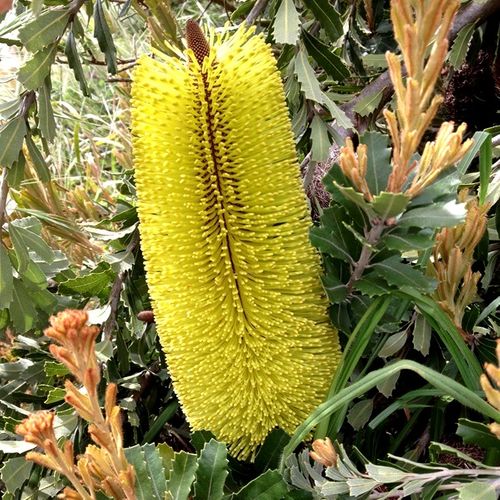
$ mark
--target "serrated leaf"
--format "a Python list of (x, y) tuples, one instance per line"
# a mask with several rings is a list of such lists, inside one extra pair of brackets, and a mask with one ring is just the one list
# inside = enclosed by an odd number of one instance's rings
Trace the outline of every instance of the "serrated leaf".
[(24, 155), (21, 149), (18, 159), (11, 167), (8, 168), (7, 179), (9, 186), (16, 189), (19, 187), (21, 183), (24, 178), (25, 168), (25, 164), (26, 164)]
[(233, 496), (233, 500), (266, 500), (282, 498), (287, 494), (288, 490), (287, 486), (279, 472), (274, 470), (269, 470), (249, 483)]
[(263, 444), (259, 449), (255, 458), (255, 462), (254, 463), (258, 471), (263, 472), (278, 467), (283, 448), (290, 441), (290, 436), (281, 429), (277, 428), (272, 431), (266, 438)]
[(273, 35), (274, 39), (277, 43), (295, 45), (298, 39), (300, 22), (299, 15), (297, 11), (293, 0), (282, 0), (275, 17), (273, 27)]
[(362, 294), (367, 295), (370, 297), (374, 297), (387, 294), (391, 291), (391, 287), (383, 280), (382, 280), (377, 276), (372, 277), (369, 275), (363, 277), (354, 283), (354, 288), (362, 293)]
[(315, 115), (311, 123), (311, 136), (312, 144), (311, 159), (314, 161), (321, 162), (325, 161), (328, 157), (329, 153), (330, 143), (326, 126), (322, 119), (317, 115)]
[(329, 299), (330, 303), (338, 303), (344, 300), (347, 296), (347, 286), (338, 279), (330, 274), (326, 275), (322, 276), (323, 287), (325, 290)]
[(64, 400), (65, 395), (66, 393), (65, 389), (61, 388), (54, 388), (48, 392), (47, 397), (45, 401), (44, 400), (45, 404), (50, 404), (58, 402)]
[(202, 500), (218, 500), (223, 497), (224, 486), (226, 478), (228, 474), (227, 465), (228, 467), (227, 452), (225, 444), (212, 439), (204, 447), (198, 460), (198, 468), (196, 472), (195, 493), (195, 498)]
[(42, 86), (49, 72), (57, 51), (57, 44), (53, 44), (35, 53), (33, 57), (20, 68), (18, 72), (18, 79), (24, 86), (28, 90), (35, 90)]
[(389, 144), (389, 140), (387, 136), (378, 132), (365, 132), (360, 138), (360, 143), (367, 145), (367, 170), (366, 179), (372, 195), (377, 195), (381, 192), (386, 189), (389, 176), (392, 170), (391, 165), (391, 149)]
[(116, 50), (110, 30), (105, 17), (104, 10), (102, 6), (101, 0), (96, 0), (94, 4), (94, 35), (98, 42), (100, 49), (104, 53), (108, 71), (111, 75), (117, 73), (116, 60)]
[(403, 330), (388, 337), (386, 341), (380, 350), (378, 356), (382, 358), (386, 358), (395, 354), (403, 347), (406, 342), (409, 333), (405, 330)]
[(56, 126), (53, 111), (51, 100), (51, 95), (50, 80), (48, 77), (39, 91), (38, 105), (39, 127), (43, 136), (48, 142), (52, 142), (55, 136), (55, 128)]
[(9, 230), (14, 231), (26, 248), (28, 248), (37, 254), (48, 263), (52, 263), (55, 258), (55, 253), (50, 247), (39, 235), (22, 225), (24, 219), (18, 219), (9, 224)]
[(73, 30), (70, 30), (66, 41), (65, 50), (65, 54), (68, 60), (68, 64), (74, 73), (75, 79), (79, 82), (80, 88), (83, 94), (88, 97), (90, 94), (86, 81), (83, 69), (78, 52), (74, 35)]
[(347, 130), (354, 128), (352, 122), (343, 110), (327, 95), (323, 93), (323, 100), (324, 106), (326, 106), (332, 117), (332, 119), (336, 120), (336, 124), (340, 127)]
[(366, 399), (358, 402), (354, 404), (347, 415), (347, 419), (349, 423), (356, 431), (364, 427), (369, 420), (371, 416), (373, 409), (373, 399)]
[(385, 245), (388, 249), (395, 250), (402, 252), (413, 250), (421, 251), (430, 248), (434, 245), (433, 232), (430, 230), (424, 230), (417, 233), (410, 233), (403, 228), (397, 228), (384, 236), (383, 240)]
[(66, 376), (70, 373), (67, 367), (61, 363), (52, 361), (45, 361), (44, 366), (44, 371), (48, 378), (53, 376), (58, 377)]
[(418, 314), (415, 323), (413, 331), (413, 347), (424, 356), (427, 356), (429, 353), (432, 331), (431, 327), (425, 318), (422, 314)]
[(172, 466), (171, 476), (167, 482), (167, 490), (172, 500), (187, 500), (193, 482), (195, 478), (196, 469), (198, 467), (196, 455), (183, 452), (175, 453), (175, 457)]
[(372, 206), (375, 212), (384, 219), (394, 217), (402, 213), (405, 209), (410, 201), (409, 197), (402, 193), (381, 192), (381, 193), (375, 196), (372, 201)]
[(448, 56), (448, 60), (451, 65), (455, 70), (461, 67), (464, 62), (467, 55), (475, 28), (475, 22), (470, 24), (466, 25), (460, 30), (455, 39), (452, 47), (449, 52)]
[(67, 8), (59, 9), (47, 10), (32, 21), (23, 26), (19, 31), (19, 39), (29, 51), (34, 52), (45, 47), (53, 42), (62, 35), (67, 25), (69, 17), (69, 12)]
[(380, 393), (384, 395), (387, 399), (391, 396), (396, 386), (398, 380), (402, 372), (397, 372), (388, 376), (385, 380), (381, 382), (376, 386)]
[(353, 108), (353, 111), (362, 117), (366, 117), (375, 111), (378, 107), (382, 99), (384, 92), (383, 88), (378, 91), (373, 93), (368, 94), (360, 99)]
[(495, 500), (498, 498), (495, 486), (491, 481), (486, 482), (474, 481), (458, 488), (457, 490), (459, 493), (458, 500)]
[(408, 264), (401, 262), (399, 256), (393, 256), (383, 261), (372, 264), (373, 273), (387, 281), (391, 285), (393, 285), (399, 288), (403, 286), (408, 286), (420, 291), (431, 292), (435, 289), (436, 284), (435, 281), (423, 275), (420, 271)]
[(301, 85), (301, 89), (307, 99), (309, 99), (319, 103), (323, 103), (324, 97), (314, 71), (309, 62), (305, 50), (301, 48), (295, 59), (295, 70), (297, 78)]
[(346, 187), (336, 183), (337, 189), (342, 193), (344, 197), (351, 201), (364, 211), (370, 218), (375, 218), (375, 213), (371, 205), (367, 202), (362, 194), (351, 187)]
[(19, 333), (25, 333), (33, 327), (35, 319), (37, 315), (36, 309), (34, 307), (29, 292), (20, 280), (14, 277), (13, 288), (13, 300), (10, 306), (10, 316), (15, 330)]
[(41, 153), (33, 141), (30, 135), (28, 134), (25, 139), (29, 154), (38, 176), (42, 182), (48, 182), (50, 179), (50, 171)]
[(349, 71), (341, 58), (331, 51), (328, 46), (315, 37), (303, 29), (302, 34), (303, 41), (308, 53), (325, 72), (335, 81), (342, 81), (349, 76)]
[(88, 274), (84, 275), (64, 281), (59, 284), (59, 292), (66, 295), (76, 295), (81, 294), (87, 296), (97, 296), (105, 287), (109, 285), (114, 278), (114, 273), (108, 263), (100, 263), (93, 271)]
[(21, 229), (12, 223), (8, 223), (8, 230), (18, 262), (17, 270), (22, 273), (26, 270), (30, 262), (29, 254), (26, 246), (22, 238), (21, 233)]
[[(5, 461), (0, 471), (0, 476), (5, 486), (6, 492), (14, 494), (19, 490), (25, 481), (29, 479), (33, 463), (28, 461), (23, 457), (14, 457), (16, 458), (11, 458)], [(23, 441), (19, 442), (23, 444)]]
[(12, 300), (13, 294), (13, 279), (12, 268), (10, 260), (6, 249), (0, 241), (0, 309), (4, 309), (8, 307)]
[(407, 475), (407, 473), (396, 468), (392, 467), (377, 465), (370, 463), (365, 465), (368, 475), (380, 483), (392, 483), (402, 481)]
[(313, 12), (314, 16), (318, 21), (327, 34), (331, 42), (333, 43), (343, 36), (343, 27), (341, 17), (338, 11), (330, 4), (328, 0), (304, 0), (303, 2), (305, 6)]
[(162, 459), (154, 444), (148, 444), (140, 446), (136, 445), (124, 450), (128, 461), (134, 467), (136, 476), (135, 489), (136, 496), (138, 500), (164, 500), (166, 489), (165, 471), (164, 470)]
[(492, 434), (488, 426), (482, 423), (473, 421), (464, 418), (458, 419), (458, 424), (456, 434), (462, 438), (464, 443), (476, 445), (486, 449), (496, 449), (499, 443), (498, 438), (493, 434)]
[(25, 117), (19, 116), (12, 119), (8, 122), (5, 125), (0, 131), (0, 167), (9, 167), (18, 159), (23, 143), (27, 131)]
[(377, 54), (366, 54), (361, 57), (364, 66), (372, 68), (382, 68), (384, 69), (388, 67), (387, 60), (385, 54), (381, 53)]
[(466, 213), (465, 205), (453, 201), (445, 203), (436, 203), (432, 205), (416, 208), (408, 211), (403, 214), (398, 223), (399, 227), (440, 228), (454, 226), (459, 224), (464, 220)]

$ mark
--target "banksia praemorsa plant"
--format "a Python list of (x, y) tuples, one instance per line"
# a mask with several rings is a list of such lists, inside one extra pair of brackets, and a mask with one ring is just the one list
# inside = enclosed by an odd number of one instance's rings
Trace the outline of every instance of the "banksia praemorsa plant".
[(192, 428), (209, 430), (229, 444), (232, 455), (248, 459), (276, 425), (291, 432), (323, 398), (340, 356), (337, 335), (328, 322), (326, 301), (320, 279), (320, 262), (308, 239), (310, 219), (299, 176), (293, 138), (280, 77), (270, 49), (254, 31), (243, 26), (232, 35), (211, 36), (209, 44), (198, 26), (190, 21), (187, 28), (188, 51), (182, 59), (164, 56), (141, 58), (134, 76), (132, 124), (141, 237), (148, 280), (157, 326), (177, 394)]
[[(481, 385), (486, 395), (488, 402), (500, 412), (500, 339), (497, 339), (496, 356), (497, 354), (497, 367), (492, 363), (485, 363), (485, 368), (486, 374), (482, 374), (480, 380)], [(500, 424), (494, 422), (489, 425), (490, 431), (500, 440)]]
[(105, 396), (105, 413), (101, 412), (97, 390), (101, 375), (95, 352), (95, 340), (99, 332), (98, 327), (87, 325), (88, 316), (85, 311), (67, 310), (50, 319), (51, 327), (45, 330), (45, 335), (54, 340), (61, 345), (50, 345), (50, 350), (54, 357), (64, 364), (83, 387), (83, 391), (79, 389), (70, 381), (66, 379), (65, 386), (66, 392), (65, 401), (73, 407), (79, 415), (90, 423), (89, 433), (96, 446), (90, 444), (75, 465), (72, 441), (66, 441), (62, 450), (58, 446), (53, 427), (54, 413), (42, 412), (33, 414), (16, 427), (16, 432), (24, 437), (25, 441), (33, 443), (40, 447), (45, 453), (29, 452), (26, 458), (65, 475), (75, 489), (65, 488), (63, 497), (74, 499), (96, 499), (96, 490), (101, 490), (114, 499), (134, 499), (135, 472), (125, 457), (123, 445), (120, 409), (116, 404), (117, 388), (115, 384), (108, 384)]
[[(461, 332), (462, 319), (466, 309), (477, 297), (477, 284), (481, 276), (481, 272), (472, 272), (473, 256), (474, 251), (484, 234), (487, 224), (487, 214), (489, 207), (488, 203), (480, 207), (476, 199), (472, 199), (467, 204), (467, 215), (464, 223), (452, 228), (444, 228), (436, 235), (436, 243), (433, 250), (433, 261), (430, 267), (431, 274), (435, 276), (438, 282), (436, 297), (441, 307), (454, 322), (457, 327)], [(467, 190), (463, 190), (459, 196), (460, 201), (466, 202)]]

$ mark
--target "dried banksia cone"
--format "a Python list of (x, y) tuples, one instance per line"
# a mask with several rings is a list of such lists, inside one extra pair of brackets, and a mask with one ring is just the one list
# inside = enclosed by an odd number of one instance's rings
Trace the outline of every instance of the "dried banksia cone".
[(310, 219), (300, 180), (293, 139), (280, 76), (270, 49), (261, 36), (252, 36), (254, 30), (241, 27), (233, 35), (211, 36), (210, 46), (191, 23), (186, 36), (191, 46), (183, 60), (165, 56), (141, 58), (134, 75), (132, 124), (141, 237), (155, 319), (177, 395), (193, 430), (207, 429), (229, 444), (232, 455), (248, 459), (271, 430), (278, 426), (290, 433), (324, 397), (340, 356), (336, 331), (329, 324), (326, 299), (320, 282), (320, 261), (308, 238)]

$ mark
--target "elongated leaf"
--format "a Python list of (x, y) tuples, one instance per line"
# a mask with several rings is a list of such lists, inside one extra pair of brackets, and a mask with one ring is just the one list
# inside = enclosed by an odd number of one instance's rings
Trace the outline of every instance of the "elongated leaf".
[(325, 105), (329, 111), (333, 119), (335, 119), (338, 126), (347, 130), (349, 129), (353, 129), (353, 125), (351, 121), (343, 110), (331, 99), (327, 95), (323, 93), (323, 101)]
[(313, 412), (297, 429), (290, 442), (284, 449), (281, 465), (283, 471), (287, 458), (316, 425), (354, 399), (361, 396), (388, 377), (403, 370), (408, 370), (417, 374), (439, 390), (441, 394), (451, 396), (464, 406), (471, 408), (496, 421), (500, 421), (500, 412), (491, 406), (475, 393), (458, 382), (428, 367), (410, 360), (402, 360), (388, 365), (381, 369), (373, 371), (343, 389), (316, 408)]
[(320, 67), (324, 69), (331, 78), (336, 81), (342, 81), (349, 76), (349, 71), (343, 61), (335, 54), (330, 50), (328, 46), (315, 37), (304, 30), (302, 32), (303, 41), (307, 51)]
[(273, 35), (274, 39), (277, 43), (295, 45), (298, 39), (299, 33), (300, 19), (293, 0), (282, 0), (275, 17), (273, 28)]
[(24, 25), (19, 31), (19, 38), (23, 44), (29, 51), (34, 52), (41, 49), (54, 42), (57, 38), (61, 36), (67, 25), (69, 17), (69, 12), (67, 8), (59, 9), (47, 10), (28, 24)]
[(355, 105), (353, 109), (357, 114), (363, 117), (367, 116), (374, 112), (378, 107), (382, 99), (384, 92), (383, 88), (378, 91), (368, 94), (362, 97)]
[(86, 296), (97, 296), (105, 287), (109, 285), (114, 278), (114, 274), (108, 263), (102, 263), (89, 274), (66, 280), (59, 285), (59, 292), (68, 295), (73, 295), (82, 294)]
[(306, 51), (301, 48), (295, 59), (295, 71), (302, 90), (305, 96), (309, 99), (319, 103), (323, 103), (324, 99), (320, 86), (313, 69), (308, 61)]
[(319, 22), (329, 37), (331, 42), (335, 42), (343, 36), (343, 27), (340, 15), (336, 10), (329, 2), (328, 0), (302, 0), (306, 7), (312, 11), (315, 17)]
[(55, 44), (47, 47), (35, 53), (33, 57), (21, 67), (18, 73), (18, 78), (27, 90), (35, 90), (42, 86), (49, 72), (57, 51), (57, 45)]
[(413, 345), (415, 349), (425, 356), (429, 354), (430, 345), (432, 333), (432, 330), (429, 324), (423, 315), (419, 314), (416, 319), (413, 331)]
[(360, 143), (367, 145), (367, 170), (366, 179), (372, 195), (377, 195), (386, 189), (389, 176), (392, 170), (391, 165), (391, 150), (387, 136), (378, 132), (365, 132), (360, 138)]
[(106, 20), (101, 0), (96, 0), (94, 4), (94, 35), (98, 42), (100, 48), (104, 54), (107, 65), (108, 72), (114, 75), (117, 71), (116, 62), (116, 50), (110, 30)]
[(481, 146), (479, 156), (480, 187), (479, 188), (479, 203), (484, 204), (486, 200), (492, 168), (492, 157), (493, 151), (491, 134), (490, 136), (485, 140)]
[(485, 449), (491, 448), (495, 450), (498, 446), (498, 439), (490, 430), (488, 426), (482, 423), (473, 421), (463, 418), (459, 419), (456, 433), (463, 439), (464, 443), (476, 445), (480, 446)]
[(403, 330), (388, 337), (386, 341), (377, 355), (383, 358), (386, 358), (395, 354), (405, 345), (408, 335), (407, 330)]
[(30, 293), (19, 279), (14, 278), (13, 289), (13, 300), (10, 307), (10, 314), (15, 330), (19, 333), (24, 333), (32, 328), (37, 314), (30, 296)]
[(398, 250), (402, 252), (413, 250), (424, 250), (430, 248), (434, 245), (433, 234), (432, 230), (424, 230), (417, 233), (410, 233), (403, 228), (397, 228), (384, 236), (383, 240), (388, 249)]
[(460, 175), (462, 175), (466, 172), (473, 160), (480, 150), (481, 146), (491, 135), (487, 132), (480, 131), (474, 133), (473, 138), (473, 145), (462, 159), (457, 165), (457, 169)]
[(21, 149), (18, 159), (8, 170), (7, 178), (9, 186), (16, 189), (19, 187), (24, 178), (25, 168), (26, 161), (23, 153)]
[(53, 111), (51, 100), (51, 91), (50, 78), (47, 78), (39, 91), (38, 107), (39, 125), (42, 135), (48, 142), (52, 142), (55, 136), (55, 128), (56, 126)]
[(137, 445), (125, 450), (126, 457), (130, 464), (134, 466), (136, 477), (135, 487), (136, 491), (136, 496), (138, 500), (164, 500), (166, 489), (165, 473), (162, 459), (154, 444), (147, 444), (141, 446)]
[(266, 472), (249, 483), (237, 493), (233, 497), (234, 500), (266, 500), (282, 498), (287, 494), (288, 488), (279, 471), (270, 471)]
[(30, 135), (26, 135), (26, 143), (31, 160), (36, 171), (38, 176), (42, 182), (48, 182), (50, 179), (50, 171), (47, 165), (43, 156), (33, 141)]
[(11, 263), (6, 249), (0, 241), (0, 310), (8, 307), (12, 300), (13, 294), (13, 276)]
[(223, 497), (223, 493), (225, 481), (228, 474), (227, 465), (228, 467), (227, 452), (225, 444), (212, 439), (204, 446), (198, 461), (198, 468), (196, 472), (195, 493), (195, 498), (202, 500), (217, 500)]
[(370, 418), (373, 410), (373, 399), (368, 399), (357, 402), (353, 406), (350, 410), (347, 417), (349, 423), (356, 431), (362, 428), (366, 425)]
[(7, 119), (11, 118), (13, 115), (18, 113), (20, 106), (21, 101), (19, 97), (15, 98), (15, 99), (4, 102), (0, 105), (0, 117)]
[(8, 226), (9, 235), (13, 244), (14, 249), (18, 262), (17, 270), (22, 273), (27, 269), (28, 265), (31, 261), (29, 255), (28, 250), (22, 238), (21, 234), (21, 230), (17, 226), (12, 223), (9, 223)]
[(474, 481), (464, 485), (457, 489), (459, 493), (458, 500), (468, 500), (472, 499), (477, 500), (498, 500), (497, 491), (494, 485), (491, 481), (486, 482)]
[(338, 279), (330, 274), (327, 274), (322, 277), (323, 286), (328, 296), (330, 303), (339, 303), (343, 301), (347, 296), (347, 286)]
[(55, 257), (54, 251), (50, 247), (39, 235), (27, 228), (22, 226), (20, 222), (24, 219), (19, 219), (12, 222), (9, 226), (10, 231), (14, 231), (16, 235), (20, 240), (23, 245), (39, 255), (45, 262), (50, 263), (54, 261)]
[(7, 492), (14, 494), (23, 484), (29, 478), (33, 463), (28, 461), (23, 457), (14, 457), (16, 458), (11, 458), (5, 461), (0, 471), (0, 476), (5, 486)]
[(376, 213), (385, 219), (397, 216), (405, 210), (410, 200), (410, 198), (402, 193), (397, 193), (381, 192), (380, 194), (375, 196), (372, 202), (372, 206)]
[(9, 121), (0, 131), (0, 167), (10, 167), (17, 159), (18, 161), (19, 154), (23, 144), (24, 138), (27, 132), (25, 117), (19, 116)]
[(447, 203), (437, 203), (428, 206), (416, 208), (405, 212), (399, 220), (398, 227), (440, 228), (454, 226), (460, 224), (464, 219), (466, 212), (464, 204), (458, 204), (455, 202), (449, 202)]
[(464, 63), (467, 53), (469, 49), (472, 38), (475, 28), (475, 23), (470, 23), (472, 24), (465, 25), (459, 32), (455, 39), (452, 47), (448, 55), (449, 62), (453, 68), (458, 69)]
[(70, 30), (67, 37), (65, 49), (65, 54), (68, 60), (68, 64), (73, 71), (76, 79), (79, 83), (82, 93), (86, 96), (91, 96), (87, 85), (86, 80), (83, 69), (78, 52), (74, 35), (73, 30)]
[(196, 455), (183, 452), (175, 453), (175, 457), (172, 466), (171, 476), (167, 482), (167, 490), (173, 500), (187, 500), (193, 482), (195, 478), (196, 469), (198, 467)]
[(315, 115), (311, 123), (311, 133), (312, 147), (311, 158), (313, 161), (322, 162), (328, 158), (330, 143), (326, 126), (322, 119), (319, 116)]

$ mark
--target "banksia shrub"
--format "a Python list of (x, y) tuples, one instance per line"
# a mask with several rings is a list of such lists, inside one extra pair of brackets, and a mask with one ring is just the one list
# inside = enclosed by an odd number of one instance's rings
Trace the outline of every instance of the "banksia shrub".
[(187, 36), (189, 49), (181, 59), (166, 56), (142, 57), (134, 74), (132, 123), (141, 238), (156, 323), (177, 395), (193, 430), (205, 429), (230, 444), (230, 452), (240, 458), (248, 458), (276, 425), (290, 433), (323, 398), (339, 359), (338, 336), (328, 322), (326, 299), (320, 282), (320, 259), (308, 241), (310, 218), (301, 184), (290, 123), (280, 77), (269, 46), (249, 28), (241, 27), (233, 35), (211, 36), (210, 45), (195, 22), (188, 24)]

